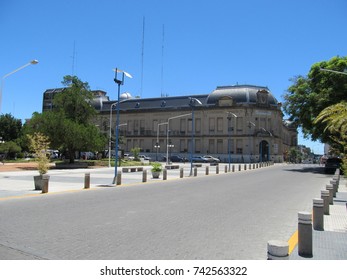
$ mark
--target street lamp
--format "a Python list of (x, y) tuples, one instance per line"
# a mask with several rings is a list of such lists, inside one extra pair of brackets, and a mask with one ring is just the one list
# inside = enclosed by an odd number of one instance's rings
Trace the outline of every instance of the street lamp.
[[(124, 84), (124, 77), (127, 76), (128, 78), (132, 78), (132, 76), (128, 73), (124, 71), (117, 68), (112, 70), (115, 72), (115, 76), (114, 81), (118, 86), (118, 90), (117, 99), (118, 101), (116, 105), (117, 115), (116, 122), (116, 126), (115, 139), (116, 137), (115, 146), (115, 173), (113, 181), (113, 183), (114, 185), (117, 181), (117, 177), (118, 173), (117, 169), (118, 165), (118, 154), (119, 134), (119, 113), (120, 107), (119, 109), (120, 99), (120, 86)], [(117, 78), (117, 74), (120, 73), (121, 73), (121, 79)]]
[(192, 114), (191, 112), (192, 118), (192, 127), (191, 144), (191, 148), (190, 165), (190, 175), (188, 176), (192, 176), (193, 174), (193, 151), (195, 150), (194, 139), (194, 130), (195, 132), (194, 123), (194, 111), (196, 104), (198, 105), (202, 105), (202, 103), (199, 99), (191, 97), (189, 97), (189, 105), (192, 109)]
[(181, 118), (186, 116), (190, 116), (191, 114), (190, 112), (189, 114), (185, 114), (176, 116), (169, 118), (168, 117), (167, 126), (167, 143), (166, 147), (167, 145), (166, 154), (166, 164), (169, 165), (169, 131), (170, 133), (169, 126), (169, 121), (173, 119)]
[[(231, 146), (231, 130), (232, 132), (231, 125), (231, 118), (234, 117), (236, 121), (237, 115), (231, 112), (227, 112), (228, 116), (227, 118), (228, 120), (228, 166), (229, 164), (228, 168), (230, 172), (231, 168), (231, 149), (230, 144)], [(235, 124), (234, 127), (236, 126)]]
[[(347, 75), (347, 72), (338, 71), (328, 69), (320, 68), (321, 71), (330, 72), (338, 74), (342, 74)], [(346, 69), (344, 70), (346, 71)]]
[(168, 125), (168, 122), (164, 122), (162, 123), (158, 123), (157, 132), (157, 141), (155, 146), (154, 146), (156, 149), (156, 161), (158, 161), (158, 149), (160, 148), (159, 141), (159, 127), (162, 125)]
[(254, 122), (248, 121), (249, 133), (249, 152), (248, 150), (250, 158), (250, 164), (252, 161), (252, 154), (251, 147), (252, 145), (253, 147), (252, 142), (251, 128), (253, 125), (253, 127), (257, 126), (253, 123)]
[[(259, 149), (260, 151), (260, 162), (263, 162), (263, 148), (262, 144), (263, 146), (263, 140), (262, 142), (261, 140)], [(265, 132), (267, 133), (272, 137), (273, 137), (272, 133), (265, 129), (266, 128), (261, 127), (260, 129)]]
[(9, 76), (15, 73), (28, 66), (37, 64), (38, 62), (38, 60), (33, 60), (24, 65), (7, 74), (3, 76), (2, 76), (1, 80), (0, 93), (0, 111), (1, 113), (2, 97), (3, 87), (4, 79)]

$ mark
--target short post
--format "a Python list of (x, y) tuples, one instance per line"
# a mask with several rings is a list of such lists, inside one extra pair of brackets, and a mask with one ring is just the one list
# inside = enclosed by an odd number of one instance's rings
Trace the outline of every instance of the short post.
[(246, 172), (247, 168), (247, 164), (244, 164), (244, 169)]
[(329, 215), (329, 191), (327, 190), (321, 190), (321, 199), (323, 199), (323, 203), (324, 215)]
[(165, 167), (163, 170), (163, 180), (167, 180), (167, 170)]
[(42, 176), (42, 193), (48, 193), (49, 181), (50, 176), (45, 174), (43, 175)]
[(229, 172), (228, 171), (228, 166), (226, 164), (224, 169), (225, 173)]
[(209, 166), (206, 166), (205, 173), (205, 175), (209, 175)]
[(216, 174), (219, 174), (219, 165), (217, 163), (216, 168)]
[(235, 165), (232, 165), (232, 172), (235, 172)]
[(250, 162), (249, 166), (249, 170), (253, 169), (252, 168), (252, 164)]
[(331, 185), (326, 185), (326, 190), (330, 191), (329, 192), (329, 204), (332, 205), (333, 205), (333, 186)]
[(268, 241), (267, 248), (268, 253), (267, 251), (268, 260), (285, 260), (289, 259), (289, 246), (288, 242), (276, 240), (270, 240), (272, 241)]
[(305, 212), (299, 212), (298, 215), (298, 253), (300, 256), (307, 257), (312, 257), (312, 222), (311, 213)]
[(193, 174), (195, 178), (197, 175), (197, 167), (194, 167), (194, 174)]
[(336, 197), (337, 189), (337, 185), (338, 187), (337, 181), (333, 179), (333, 180), (330, 181), (330, 183), (333, 187), (333, 197)]
[(241, 164), (239, 164), (238, 167), (238, 171), (241, 171)]
[(120, 171), (117, 172), (116, 181), (116, 185), (121, 185), (122, 179), (122, 172)]
[(184, 174), (184, 169), (182, 166), (180, 169), (180, 178), (183, 178)]
[(316, 230), (323, 231), (324, 229), (324, 203), (323, 199), (315, 198), (317, 199), (313, 199), (313, 229)]
[(84, 182), (84, 189), (89, 189), (90, 187), (90, 173), (85, 173)]
[(147, 170), (143, 170), (142, 177), (142, 181), (143, 183), (147, 182)]

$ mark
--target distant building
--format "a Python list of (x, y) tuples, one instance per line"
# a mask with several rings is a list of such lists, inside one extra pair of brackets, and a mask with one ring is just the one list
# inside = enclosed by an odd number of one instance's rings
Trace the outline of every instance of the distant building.
[[(162, 159), (168, 150), (172, 154), (190, 157), (192, 140), (192, 110), (194, 107), (194, 147), (193, 154), (212, 155), (226, 162), (231, 158), (232, 162), (255, 162), (271, 160), (277, 162), (282, 162), (290, 147), (297, 146), (297, 129), (293, 124), (283, 119), (281, 105), (272, 94), (267, 87), (248, 85), (238, 85), (234, 86), (221, 86), (209, 94), (148, 98), (134, 98), (128, 93), (122, 93), (120, 100), (120, 135), (123, 141), (119, 147), (129, 153), (135, 147), (154, 158)], [(96, 93), (93, 104), (99, 113), (95, 122), (103, 133), (114, 138), (116, 118), (115, 105), (116, 101), (111, 101), (103, 91), (93, 91)], [(55, 92), (64, 89), (45, 90), (43, 110), (49, 110)], [(192, 98), (197, 101), (193, 107), (191, 102)], [(167, 130), (169, 121), (169, 134)]]

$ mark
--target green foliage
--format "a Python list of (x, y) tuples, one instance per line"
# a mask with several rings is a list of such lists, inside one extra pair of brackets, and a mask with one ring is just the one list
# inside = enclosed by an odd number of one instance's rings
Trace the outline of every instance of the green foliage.
[(330, 60), (317, 63), (312, 66), (307, 76), (298, 76), (292, 79), (293, 84), (288, 88), (287, 92), (284, 96), (284, 110), (297, 125), (301, 126), (306, 137), (310, 135), (313, 140), (320, 140), (323, 142), (331, 142), (329, 132), (325, 130), (325, 126), (322, 122), (313, 123), (318, 114), (327, 107), (338, 103), (346, 99), (347, 93), (347, 75), (339, 74), (323, 71), (322, 72), (321, 68), (343, 72), (347, 66), (347, 57), (334, 57)]
[(154, 172), (161, 172), (162, 170), (162, 165), (160, 163), (156, 162), (152, 163), (152, 169), (150, 169)]
[(30, 142), (30, 147), (31, 149), (34, 153), (35, 154), (38, 165), (38, 170), (40, 174), (41, 175), (47, 173), (49, 166), (48, 150), (50, 143), (49, 138), (43, 134), (39, 132), (36, 132), (32, 135), (27, 135), (28, 138)]
[(140, 161), (139, 155), (140, 151), (140, 148), (138, 147), (134, 147), (136, 148), (131, 149), (131, 153), (132, 153), (134, 157), (134, 161)]
[(17, 153), (21, 152), (21, 148), (18, 144), (13, 141), (6, 141), (8, 142), (0, 143), (0, 153), (1, 153), (5, 154), (5, 158), (8, 159), (13, 159), (15, 158)]
[(297, 148), (293, 147), (289, 150), (288, 155), (288, 161), (294, 163), (300, 163), (302, 160), (303, 155), (302, 154)]
[(313, 123), (316, 124), (323, 124), (325, 127), (325, 132), (329, 133), (328, 136), (330, 140), (334, 147), (338, 149), (341, 153), (347, 152), (347, 102), (344, 101), (339, 103), (332, 105), (322, 110)]
[(32, 118), (26, 130), (27, 132), (31, 133), (35, 131), (41, 132), (48, 136), (51, 140), (51, 148), (68, 152), (70, 163), (74, 162), (76, 151), (97, 151), (103, 149), (106, 143), (106, 137), (100, 133), (99, 129), (91, 122), (92, 117), (96, 114), (95, 109), (89, 104), (92, 96), (87, 83), (81, 82), (77, 77), (65, 76), (62, 84), (70, 86), (54, 98), (54, 111), (43, 112), (42, 114), (34, 113)]
[(15, 140), (20, 137), (21, 133), (22, 125), (22, 123), (20, 119), (16, 119), (10, 114), (4, 114), (0, 116), (0, 136), (2, 141), (11, 141)]

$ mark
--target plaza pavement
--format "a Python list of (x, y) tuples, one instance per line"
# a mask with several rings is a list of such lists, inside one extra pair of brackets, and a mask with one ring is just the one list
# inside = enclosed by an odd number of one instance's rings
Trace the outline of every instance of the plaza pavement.
[[(37, 175), (37, 171), (14, 171), (2, 172), (0, 167), (0, 204), (2, 200), (19, 199), (27, 197), (77, 191), (89, 191), (84, 189), (84, 180), (86, 172), (90, 174), (90, 190), (100, 190), (106, 187), (117, 187), (112, 184), (114, 176), (114, 168), (83, 169), (67, 170), (60, 170), (54, 169), (50, 170), (48, 174), (50, 177), (48, 194), (43, 194), (39, 191), (34, 190), (33, 176)], [(313, 257), (309, 258), (305, 258), (298, 255), (297, 245), (289, 256), (289, 260), (304, 260), (308, 259), (319, 260), (347, 260), (347, 180), (341, 176), (338, 193), (334, 199), (334, 204), (330, 206), (330, 215), (324, 215), (324, 231), (319, 231), (313, 230)], [(142, 172), (134, 172), (126, 173), (122, 172), (122, 183), (119, 187), (129, 187), (136, 184), (142, 184)], [(180, 178), (179, 169), (168, 170), (167, 180), (185, 180)], [(245, 171), (245, 165), (234, 164), (234, 168), (235, 172), (252, 172), (253, 166), (247, 165)], [(162, 174), (160, 179), (151, 179), (150, 166), (145, 166), (144, 169), (147, 170), (147, 181), (163, 182)], [(190, 172), (190, 163), (180, 165), (184, 170), (184, 177), (188, 177)], [(205, 165), (198, 169), (197, 176), (205, 176)], [(209, 175), (216, 175), (216, 166), (209, 166)], [(219, 174), (225, 173), (225, 164), (220, 164), (219, 169)], [(321, 190), (325, 189), (324, 185)]]

